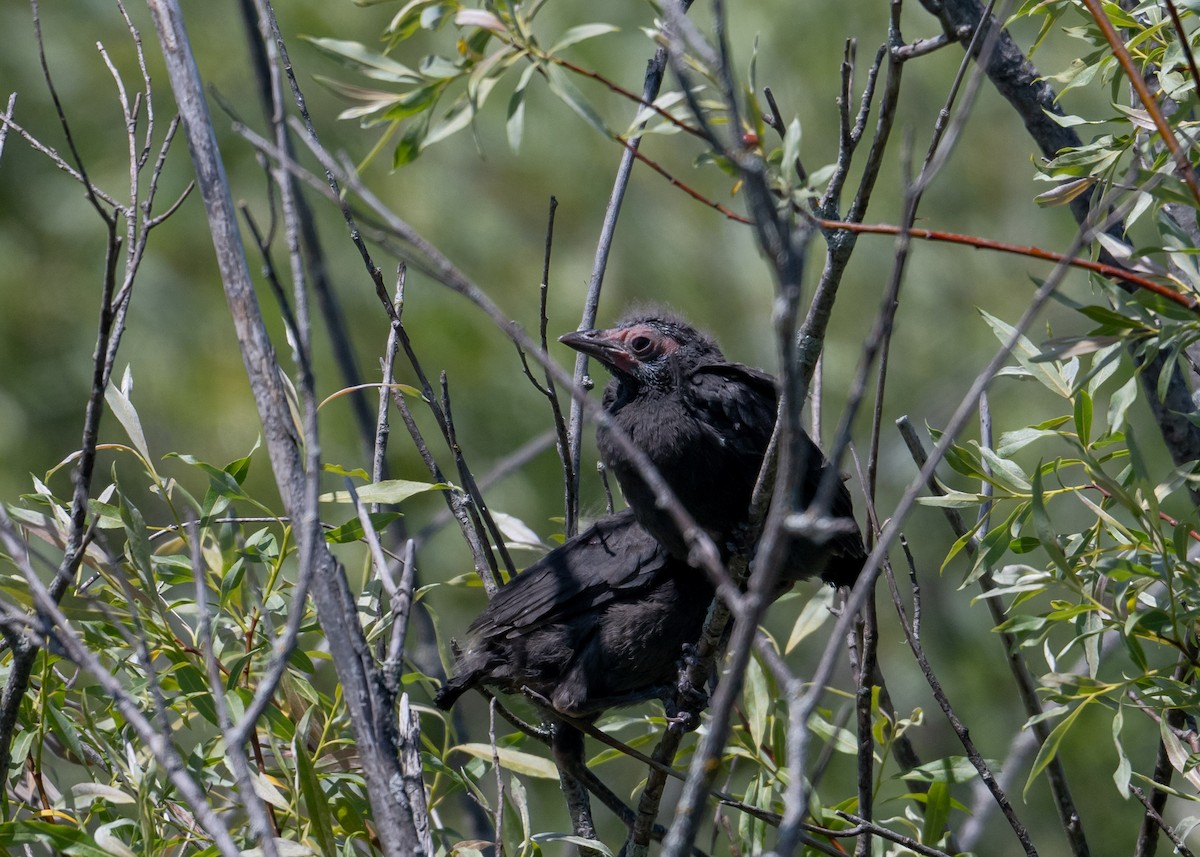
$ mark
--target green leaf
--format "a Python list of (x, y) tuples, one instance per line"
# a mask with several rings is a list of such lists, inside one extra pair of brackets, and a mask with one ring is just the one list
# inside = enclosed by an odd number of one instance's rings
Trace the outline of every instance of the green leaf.
[(538, 69), (538, 65), (532, 63), (524, 69), (512, 94), (508, 106), (506, 125), (506, 131), (510, 149), (515, 153), (519, 151), (523, 135), (525, 107), (525, 92), (534, 72)]
[(183, 663), (178, 665), (174, 673), (180, 689), (200, 714), (205, 719), (215, 726), (220, 726), (214, 701), (211, 695), (215, 692), (221, 692), (220, 688), (214, 689), (209, 686), (206, 678), (193, 666), (187, 663)]
[(1006, 344), (1015, 338), (1012, 348), (1012, 355), (1029, 374), (1049, 389), (1065, 398), (1070, 396), (1071, 386), (1054, 364), (1037, 360), (1041, 353), (1027, 337), (1018, 334), (1014, 327), (981, 310), (980, 314), (989, 325), (1000, 342)]
[(424, 137), (429, 125), (429, 117), (426, 113), (419, 121), (414, 122), (408, 127), (393, 151), (393, 168), (397, 169), (415, 160), (423, 146)]
[(801, 642), (827, 622), (832, 615), (831, 610), (835, 593), (833, 588), (823, 586), (808, 600), (794, 624), (783, 653), (788, 654)]
[(225, 469), (204, 462), (189, 454), (167, 453), (167, 458), (174, 458), (202, 470), (209, 478), (209, 489), (217, 495), (231, 500), (248, 499), (237, 478)]
[(1008, 457), (1031, 443), (1044, 438), (1056, 438), (1062, 436), (1056, 431), (1030, 427), (1003, 433), (1000, 437), (999, 442), (995, 448), (998, 455)]
[(455, 10), (455, 4), (445, 3), (438, 3), (422, 10), (420, 17), (421, 28), (433, 31), (439, 29), (446, 20)]
[(529, 837), (535, 843), (560, 842), (578, 846), (584, 854), (589, 850), (594, 851), (606, 857), (613, 857), (613, 853), (609, 847), (597, 840), (582, 837), (571, 834), (551, 833), (539, 833)]
[(916, 501), (922, 505), (939, 508), (973, 508), (992, 499), (985, 495), (955, 491), (940, 495), (930, 495), (918, 497)]
[(1038, 466), (1033, 473), (1031, 510), (1036, 532), (1043, 547), (1055, 564), (1065, 575), (1070, 575), (1071, 571), (1064, 552), (1057, 540), (1057, 533), (1050, 521), (1045, 505), (1042, 485), (1041, 466), (1040, 461)]
[(145, 436), (138, 414), (127, 394), (132, 388), (132, 380), (128, 368), (122, 384), (123, 389), (119, 389), (110, 382), (105, 391), (105, 398), (110, 410), (121, 424), (146, 466), (157, 479)]
[(1086, 448), (1090, 443), (1093, 414), (1093, 401), (1091, 395), (1085, 390), (1081, 389), (1077, 392), (1074, 408), (1074, 420), (1079, 438)]
[(50, 704), (43, 708), (53, 722), (52, 730), (63, 742), (77, 758), (84, 759), (84, 752), (80, 740), (78, 731), (73, 723), (68, 720), (57, 704)]
[(1028, 493), (1031, 486), (1023, 471), (1015, 462), (1001, 456), (988, 447), (980, 447), (979, 451), (982, 459), (988, 466), (991, 471), (990, 481), (1014, 494)]
[(1127, 410), (1137, 398), (1138, 386), (1138, 381), (1136, 377), (1132, 377), (1110, 397), (1108, 417), (1108, 427), (1114, 431), (1121, 430), (1125, 425)]
[[(494, 750), (503, 768), (514, 773), (542, 779), (558, 780), (559, 776), (557, 769), (551, 760), (507, 747), (498, 747)], [(482, 743), (468, 743), (458, 745), (450, 749), (459, 751), (488, 762), (493, 761), (493, 746)]]
[(308, 42), (324, 54), (337, 60), (346, 67), (372, 79), (405, 85), (420, 83), (422, 78), (415, 71), (385, 55), (372, 51), (359, 42), (317, 37), (301, 36)]
[(548, 65), (544, 67), (550, 90), (562, 100), (577, 114), (602, 135), (609, 138), (614, 136), (599, 115), (585, 99), (560, 67), (556, 65)]
[(455, 102), (444, 116), (431, 128), (423, 143), (424, 149), (451, 136), (469, 125), (474, 117), (474, 106), (464, 93)]
[(781, 168), (785, 176), (794, 176), (793, 168), (799, 158), (802, 134), (799, 118), (794, 118), (786, 130), (783, 143), (783, 153), (781, 163)]
[(409, 0), (411, 1), (401, 8), (393, 18), (385, 32), (391, 44), (394, 45), (412, 36), (421, 27), (422, 14), (426, 7), (434, 5), (439, 0)]
[(24, 845), (40, 844), (46, 845), (59, 852), (74, 857), (114, 857), (113, 853), (97, 844), (94, 839), (82, 830), (64, 825), (32, 820), (21, 820), (17, 821), (0, 822), (0, 848), (6, 849)]
[(357, 468), (349, 470), (340, 465), (331, 463), (326, 463), (322, 465), (324, 471), (340, 477), (348, 477), (360, 479), (365, 482), (369, 482), (370, 476), (364, 468)]
[[(937, 782), (951, 784), (960, 784), (970, 782), (978, 778), (978, 771), (968, 758), (959, 756), (950, 756), (921, 765), (905, 772), (895, 774), (894, 778), (911, 779), (932, 783)], [(994, 774), (999, 770), (999, 764), (994, 760), (984, 760)]]
[(1040, 207), (1050, 207), (1068, 204), (1091, 188), (1098, 180), (1094, 177), (1089, 176), (1061, 182), (1053, 188), (1034, 197), (1035, 203)]
[(1023, 795), (1027, 800), (1029, 790), (1036, 779), (1055, 757), (1064, 738), (1080, 715), (1088, 706), (1092, 702), (1098, 698), (1098, 694), (1091, 694), (1084, 697), (1080, 703), (1063, 718), (1047, 737), (1038, 752), (1023, 790)]
[(548, 54), (557, 54), (569, 46), (603, 35), (619, 31), (618, 27), (602, 23), (592, 23), (575, 26), (566, 31), (554, 45), (549, 49)]
[(1113, 779), (1118, 792), (1123, 798), (1129, 794), (1129, 789), (1132, 773), (1131, 765), (1123, 747), (1120, 734), (1123, 727), (1123, 704), (1119, 704), (1112, 720), (1112, 737), (1118, 757), (1118, 765), (1113, 774)]
[(95, 800), (100, 799), (114, 805), (127, 805), (134, 804), (138, 801), (133, 795), (116, 787), (102, 783), (83, 782), (72, 786), (70, 792), (77, 806), (88, 806)]
[[(412, 497), (425, 492), (437, 490), (445, 490), (453, 487), (446, 483), (431, 483), (398, 479), (393, 479), (361, 486), (356, 489), (359, 501), (365, 504), (398, 504)], [(322, 494), (319, 498), (320, 502), (350, 503), (352, 499), (348, 490)]]
[(921, 842), (930, 845), (936, 845), (942, 837), (948, 822), (951, 805), (949, 785), (941, 781), (936, 781), (931, 784), (926, 796), (924, 821), (922, 827)]
[(126, 547), (131, 561), (139, 576), (146, 595), (151, 596), (157, 592), (157, 586), (154, 577), (152, 558), (153, 551), (148, 536), (146, 523), (139, 509), (129, 501), (125, 491), (120, 486), (114, 469), (114, 482), (118, 482), (119, 506), (120, 514), (127, 538)]
[[(394, 97), (388, 107), (382, 114), (382, 118), (391, 121), (397, 121), (416, 115), (430, 112), (439, 99), (446, 86), (445, 81), (436, 82), (414, 89), (398, 97)], [(428, 128), (429, 120), (427, 115), (424, 123)]]
[(856, 735), (845, 728), (836, 726), (817, 714), (813, 714), (807, 724), (810, 731), (829, 742), (837, 752), (848, 755), (856, 755), (859, 751), (859, 744)]
[(744, 680), (743, 696), (747, 720), (754, 748), (761, 748), (767, 728), (772, 706), (772, 702), (768, 689), (767, 678), (756, 655), (747, 664)]
[[(331, 544), (343, 544), (357, 541), (365, 537), (364, 529), (359, 518), (355, 517), (325, 534), (325, 541)], [(371, 513), (369, 517), (372, 527), (377, 533), (394, 521), (402, 517), (401, 513), (390, 511)]]

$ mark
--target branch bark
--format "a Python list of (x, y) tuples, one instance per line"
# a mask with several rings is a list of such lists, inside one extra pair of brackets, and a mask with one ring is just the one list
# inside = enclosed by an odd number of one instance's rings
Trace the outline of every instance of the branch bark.
[[(255, 297), (230, 191), (203, 94), (202, 83), (177, 0), (148, 0), (189, 144), (224, 287), (249, 380), (263, 426), (265, 440), (282, 501), (295, 522), (305, 509), (306, 476), (276, 357)], [(380, 708), (382, 681), (356, 617), (354, 603), (343, 573), (318, 533), (311, 534), (315, 579), (312, 593), (344, 693), (366, 780), (376, 829), (383, 853), (390, 855), (424, 854), (426, 847), (417, 832), (413, 808), (404, 790), (405, 779), (397, 748), (395, 711)]]

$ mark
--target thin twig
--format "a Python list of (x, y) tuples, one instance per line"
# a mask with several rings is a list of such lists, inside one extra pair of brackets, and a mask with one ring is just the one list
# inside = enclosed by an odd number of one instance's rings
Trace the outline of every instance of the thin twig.
[(1173, 158), (1180, 175), (1196, 202), (1200, 205), (1200, 183), (1193, 168), (1188, 154), (1181, 145), (1173, 129), (1167, 120), (1107, 14), (1098, 0), (1081, 0), (1092, 16), (1109, 45), (1114, 55)]
[[(640, 144), (640, 137), (635, 135), (625, 146), (606, 208), (578, 330), (595, 328), (601, 287), (623, 198), (631, 176), (636, 153)], [(584, 411), (583, 403), (578, 399), (572, 399), (568, 422), (568, 441), (570, 466), (577, 482), (580, 475)], [(648, 65), (643, 84), (642, 103), (652, 103), (659, 93), (666, 68), (666, 50), (660, 47)], [(588, 386), (588, 358), (582, 352), (576, 355), (573, 382), (576, 387)], [(565, 531), (568, 538), (578, 533), (578, 520), (568, 517), (565, 523)], [(577, 483), (574, 490), (578, 497), (579, 487)]]
[(220, 853), (226, 857), (236, 857), (240, 852), (222, 818), (214, 812), (204, 793), (190, 775), (177, 750), (144, 715), (138, 703), (129, 696), (120, 682), (76, 635), (51, 593), (25, 558), (27, 547), (19, 538), (15, 526), (0, 504), (0, 544), (24, 576), (43, 622), (42, 633), (51, 633), (67, 656), (90, 674), (109, 696), (127, 723), (155, 756), (156, 760)]
[[(232, 734), (232, 722), (220, 668), (215, 649), (211, 620), (208, 609), (208, 570), (203, 557), (200, 531), (195, 521), (189, 521), (186, 526), (190, 549), (192, 571), (195, 582), (197, 617), (199, 629), (200, 648), (203, 652), (219, 727), (226, 736)], [(242, 741), (231, 741), (227, 736), (225, 743), (225, 754), (236, 780), (241, 799), (248, 810), (252, 831), (266, 857), (278, 857), (278, 849), (275, 842), (276, 827), (273, 819), (268, 813), (266, 804), (255, 790)]]
[[(975, 248), (1025, 256), (1090, 271), (1157, 294), (1193, 312), (1200, 313), (1200, 299), (1179, 291), (1119, 266), (1098, 262), (1071, 254), (1059, 253), (1028, 245), (1017, 245), (969, 235), (914, 227), (906, 230), (911, 237), (929, 241), (959, 244)], [(818, 225), (823, 229), (848, 231), (867, 234), (898, 235), (904, 231), (902, 227), (884, 224), (866, 224), (827, 220), (817, 220)]]

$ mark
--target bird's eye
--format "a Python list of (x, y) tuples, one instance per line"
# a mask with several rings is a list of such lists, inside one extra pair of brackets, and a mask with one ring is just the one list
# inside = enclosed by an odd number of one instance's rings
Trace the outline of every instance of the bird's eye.
[(651, 339), (646, 336), (640, 335), (633, 338), (629, 345), (635, 354), (642, 355), (646, 354), (651, 350), (653, 343)]

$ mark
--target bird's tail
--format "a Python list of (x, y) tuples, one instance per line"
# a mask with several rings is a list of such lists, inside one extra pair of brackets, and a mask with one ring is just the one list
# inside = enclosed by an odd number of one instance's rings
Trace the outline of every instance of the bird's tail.
[(434, 702), (441, 710), (449, 710), (463, 693), (472, 685), (474, 677), (468, 674), (461, 674), (450, 679), (435, 693)]

